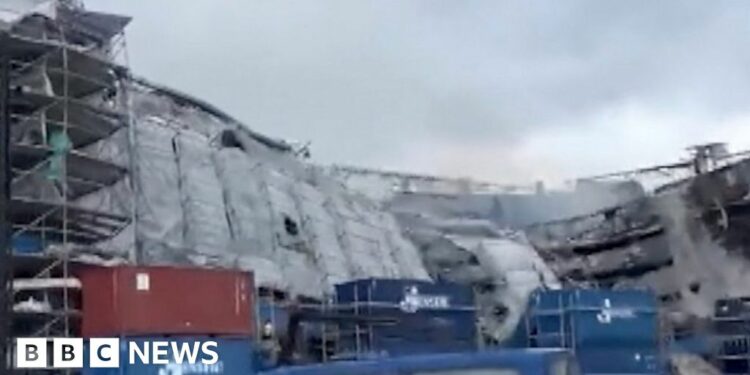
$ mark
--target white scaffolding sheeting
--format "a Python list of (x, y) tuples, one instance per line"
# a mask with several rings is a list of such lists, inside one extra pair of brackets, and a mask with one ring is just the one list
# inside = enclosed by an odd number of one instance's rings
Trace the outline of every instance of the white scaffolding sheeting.
[(400, 273), (403, 277), (407, 278), (427, 280), (429, 276), (424, 266), (423, 260), (414, 245), (402, 236), (400, 227), (393, 216), (389, 214), (382, 214), (382, 221), (384, 225), (383, 233), (388, 246), (387, 247), (391, 249), (393, 257), (399, 267)]
[(126, 167), (130, 164), (130, 160), (128, 134), (128, 129), (123, 127), (115, 132), (109, 137), (96, 142), (81, 149), (82, 152), (94, 156), (99, 160), (108, 162), (118, 166)]
[(254, 271), (259, 286), (285, 290), (292, 294), (320, 298), (331, 292), (334, 284), (357, 278), (376, 277), (429, 279), (415, 247), (403, 238), (393, 217), (383, 212), (376, 204), (348, 190), (340, 183), (292, 156), (246, 136), (226, 123), (227, 135), (216, 128), (223, 123), (210, 116), (201, 115), (197, 109), (182, 107), (168, 97), (142, 91), (134, 94), (136, 113), (136, 162), (139, 193), (137, 223), (137, 234), (146, 263), (232, 266)]
[(145, 262), (168, 262), (183, 251), (185, 241), (184, 236), (185, 230), (182, 207), (178, 190), (180, 180), (173, 143), (177, 134), (175, 130), (149, 120), (135, 122), (136, 129), (135, 160), (137, 171), (138, 196), (136, 196), (137, 222), (136, 242), (140, 245), (140, 251)]
[(260, 212), (268, 212), (268, 204), (261, 196), (259, 181), (257, 175), (260, 171), (259, 163), (251, 160), (240, 149), (232, 148), (226, 148), (215, 151), (214, 157), (217, 173), (223, 188), (226, 212), (228, 219), (232, 240), (241, 255), (247, 254), (268, 259), (272, 256), (271, 236), (262, 234), (270, 234), (270, 228), (264, 227), (259, 223)]
[(316, 257), (320, 266), (325, 272), (325, 281), (329, 285), (351, 280), (350, 260), (337, 237), (334, 219), (324, 207), (327, 198), (322, 192), (307, 184), (301, 184), (296, 187), (301, 199), (301, 208), (305, 230), (310, 239), (312, 247), (317, 250)]
[(40, 14), (53, 19), (56, 18), (56, 6), (57, 0), (4, 0), (0, 6), (0, 29), (5, 29), (9, 27), (20, 20), (25, 16), (32, 14)]
[(377, 215), (378, 211), (369, 211), (355, 201), (354, 196), (334, 195), (331, 200), (330, 210), (333, 214), (336, 225), (337, 234), (344, 247), (349, 250), (353, 276), (356, 278), (375, 277), (394, 278), (400, 276), (400, 271), (394, 260), (390, 249), (380, 242), (382, 228), (372, 226), (366, 221), (373, 215)]
[(208, 143), (208, 139), (197, 133), (190, 131), (181, 131), (176, 138), (177, 162), (179, 174), (179, 193), (184, 215), (185, 231), (185, 246), (193, 252), (205, 257), (219, 261), (219, 264), (226, 264), (222, 260), (232, 259), (228, 251), (230, 243), (230, 236), (223, 196), (223, 190), (216, 173), (212, 156), (212, 151)]
[(325, 275), (316, 265), (310, 255), (290, 250), (281, 249), (278, 253), (278, 257), (277, 261), (283, 273), (285, 278), (289, 283), (290, 291), (296, 295), (303, 295), (313, 297), (322, 297), (325, 292), (329, 291), (330, 287), (324, 284)]
[(256, 285), (277, 290), (289, 290), (290, 286), (279, 264), (269, 259), (249, 254), (242, 254), (237, 260), (236, 264), (237, 268), (248, 271), (253, 271)]

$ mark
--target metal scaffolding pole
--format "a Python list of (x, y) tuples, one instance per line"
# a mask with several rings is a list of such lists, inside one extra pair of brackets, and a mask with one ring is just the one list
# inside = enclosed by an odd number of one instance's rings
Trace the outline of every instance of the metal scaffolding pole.
[[(11, 334), (12, 308), (12, 281), (13, 277), (12, 260), (12, 252), (10, 240), (11, 227), (9, 210), (10, 206), (10, 189), (11, 173), (9, 140), (10, 126), (10, 107), (9, 73), (10, 57), (0, 49), (0, 285), (2, 289), (0, 296), (0, 375), (11, 374), (11, 363), (10, 357), (12, 350)], [(6, 33), (0, 32), (0, 46), (5, 45), (8, 37)]]

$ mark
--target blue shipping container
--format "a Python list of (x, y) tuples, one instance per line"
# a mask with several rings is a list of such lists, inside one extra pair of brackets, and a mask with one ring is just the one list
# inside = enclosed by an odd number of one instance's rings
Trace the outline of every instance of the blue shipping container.
[(419, 280), (387, 279), (364, 279), (336, 285), (337, 302), (342, 305), (339, 312), (350, 315), (379, 319), (373, 323), (359, 323), (360, 340), (356, 340), (357, 323), (344, 323), (342, 329), (349, 333), (341, 337), (339, 347), (342, 352), (363, 354), (368, 353), (392, 356), (431, 352), (464, 351), (474, 349), (476, 345), (476, 310), (474, 304), (473, 292), (470, 287), (449, 283), (435, 283)]
[[(253, 348), (251, 339), (246, 337), (231, 338), (197, 337), (129, 337), (120, 339), (120, 368), (88, 368), (88, 344), (84, 361), (85, 368), (81, 372), (85, 375), (169, 375), (180, 374), (184, 375), (197, 374), (229, 375), (246, 374), (251, 374), (255, 372), (256, 368), (253, 361)], [(198, 364), (192, 365), (185, 363), (181, 364), (171, 363), (164, 365), (144, 364), (137, 360), (135, 364), (128, 364), (128, 348), (131, 343), (138, 345), (142, 348), (145, 342), (161, 341), (176, 342), (176, 345), (200, 343), (208, 341), (214, 341), (218, 344), (214, 349), (218, 357), (218, 362), (211, 365), (200, 364), (200, 360), (204, 358), (203, 354), (199, 355)]]
[(639, 290), (604, 290), (570, 289), (569, 290), (537, 291), (531, 296), (525, 320), (519, 326), (518, 332), (526, 333), (527, 343), (530, 347), (571, 348), (578, 359), (583, 374), (604, 373), (616, 374), (652, 373), (661, 371), (664, 366), (660, 351), (658, 316), (656, 298), (650, 292)]
[(669, 349), (671, 353), (685, 353), (702, 356), (714, 355), (717, 351), (718, 344), (712, 336), (708, 335), (693, 335), (690, 336), (678, 338), (670, 342), (670, 347)]
[(360, 343), (358, 346), (352, 337), (348, 337), (340, 342), (338, 346), (339, 354), (349, 356), (357, 353), (357, 357), (368, 357), (372, 355), (393, 357), (413, 354), (418, 353), (438, 353), (461, 352), (473, 351), (477, 350), (476, 341), (471, 339), (444, 339), (413, 338), (406, 335), (394, 336), (390, 336), (375, 334), (371, 336), (365, 335), (360, 336)]
[(460, 374), (464, 373), (536, 375), (554, 375), (571, 372), (575, 365), (569, 354), (565, 351), (545, 350), (489, 350), (479, 352), (417, 355), (394, 358), (383, 358), (367, 360), (345, 361), (311, 365), (282, 367), (271, 371), (262, 373), (261, 375), (384, 375), (407, 374)]
[(472, 309), (419, 310), (414, 312), (404, 311), (397, 307), (378, 307), (367, 306), (356, 311), (352, 308), (342, 311), (346, 314), (378, 319), (369, 323), (359, 323), (360, 340), (358, 344), (355, 338), (356, 323), (343, 323), (341, 327), (343, 331), (350, 334), (341, 336), (339, 346), (342, 351), (349, 352), (361, 352), (383, 353), (391, 356), (415, 353), (460, 351), (476, 349), (476, 312)]
[(473, 290), (469, 287), (451, 283), (436, 283), (420, 280), (390, 279), (363, 279), (336, 285), (335, 289), (338, 302), (343, 304), (350, 303), (367, 303), (367, 302), (396, 305), (408, 307), (409, 302), (419, 301), (424, 302), (423, 308), (439, 308), (474, 307)]
[(43, 250), (43, 246), (41, 238), (37, 235), (29, 233), (24, 233), (12, 237), (12, 246), (13, 250), (17, 253), (25, 254), (38, 253)]
[(649, 311), (653, 312), (656, 308), (656, 297), (651, 293), (644, 290), (611, 290), (589, 289), (562, 289), (558, 290), (542, 290), (534, 292), (531, 297), (530, 302), (531, 307), (538, 310), (581, 309), (589, 308), (598, 309), (607, 304), (613, 308), (631, 308), (640, 311)]
[(465, 340), (424, 340), (420, 341), (408, 339), (401, 337), (387, 337), (379, 336), (373, 338), (375, 349), (371, 353), (381, 356), (397, 357), (406, 355), (423, 354), (469, 352), (477, 350), (476, 342)]
[(719, 356), (745, 356), (750, 358), (750, 337), (743, 337), (721, 338), (720, 336), (719, 352)]
[(403, 311), (397, 308), (370, 308), (356, 312), (345, 310), (348, 315), (358, 316), (376, 319), (382, 321), (370, 324), (373, 330), (390, 334), (406, 334), (410, 332), (417, 334), (435, 330), (451, 332), (451, 337), (475, 337), (476, 312), (472, 310), (422, 310), (411, 313)]
[(616, 291), (572, 289), (568, 290), (542, 291), (532, 294), (527, 314), (528, 324), (537, 337), (537, 345), (545, 347), (555, 346), (560, 347), (599, 347), (656, 346), (658, 342), (658, 318), (655, 297), (649, 292), (638, 290), (620, 290)]
[(264, 324), (267, 322), (271, 322), (277, 335), (281, 335), (287, 332), (289, 320), (289, 314), (288, 309), (270, 301), (264, 300), (259, 300), (257, 304), (259, 324), (259, 329), (262, 329)]
[(636, 349), (588, 349), (574, 353), (577, 358), (582, 374), (657, 374), (664, 373), (664, 367), (659, 355), (658, 351), (644, 349), (640, 350)]

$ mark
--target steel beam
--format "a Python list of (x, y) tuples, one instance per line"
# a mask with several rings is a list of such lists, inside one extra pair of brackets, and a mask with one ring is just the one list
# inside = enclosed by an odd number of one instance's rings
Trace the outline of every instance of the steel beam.
[(3, 52), (2, 46), (6, 44), (8, 36), (5, 32), (0, 32), (0, 289), (0, 338), (0, 374), (11, 374), (12, 332), (12, 285), (13, 273), (12, 264), (11, 225), (9, 218), (11, 169), (9, 140), (10, 126), (10, 84), (9, 80), (10, 56)]

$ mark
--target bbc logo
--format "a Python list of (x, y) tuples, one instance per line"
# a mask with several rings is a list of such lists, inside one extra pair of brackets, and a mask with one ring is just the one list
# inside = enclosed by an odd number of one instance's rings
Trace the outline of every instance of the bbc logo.
[[(184, 341), (148, 340), (141, 342), (131, 341), (121, 347), (119, 338), (91, 338), (87, 340), (88, 363), (84, 363), (84, 338), (16, 338), (15, 368), (35, 369), (56, 368), (68, 369), (93, 368), (119, 368), (121, 351), (126, 358), (122, 358), (129, 364), (158, 365), (183, 364), (213, 366), (219, 364), (218, 343), (212, 340), (202, 341), (195, 340), (188, 342)], [(52, 352), (50, 363), (48, 350)]]
[[(84, 340), (80, 338), (55, 338), (51, 339), (45, 338), (16, 338), (15, 368), (39, 369), (48, 368), (62, 368), (79, 369), (84, 367)], [(112, 368), (119, 368), (119, 338), (90, 338), (89, 343), (90, 350), (89, 367)], [(52, 362), (49, 363), (48, 351), (51, 340)]]

